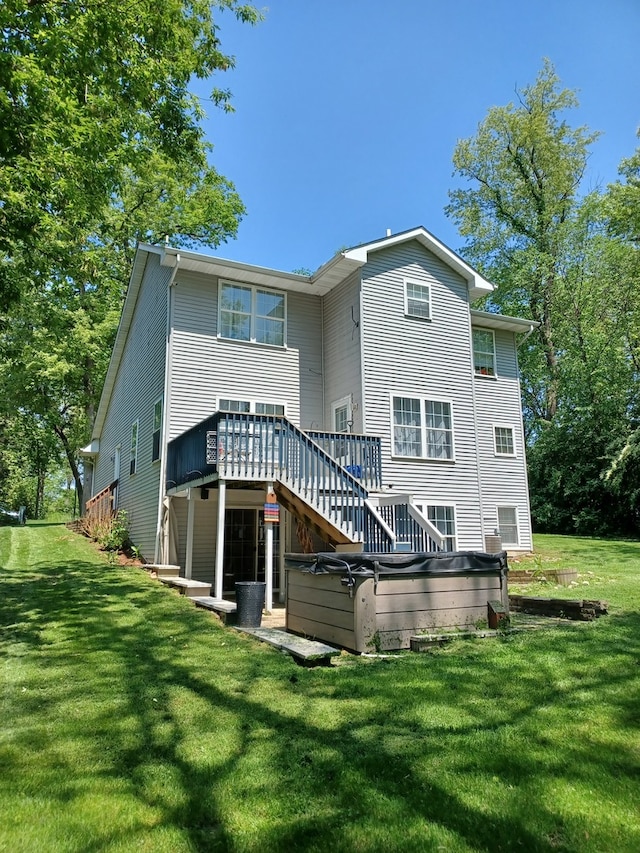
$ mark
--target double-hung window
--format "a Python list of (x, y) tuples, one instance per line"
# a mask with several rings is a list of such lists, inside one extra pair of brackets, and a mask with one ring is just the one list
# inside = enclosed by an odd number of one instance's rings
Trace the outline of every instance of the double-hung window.
[(154, 403), (153, 422), (152, 445), (152, 461), (158, 460), (160, 456), (161, 428), (162, 426), (162, 407), (163, 401), (160, 399)]
[(453, 424), (451, 403), (447, 401), (398, 396), (393, 398), (393, 452), (395, 456), (453, 461), (454, 457)]
[(404, 285), (405, 289), (405, 315), (427, 320), (431, 319), (431, 292), (430, 285), (405, 279)]
[(456, 551), (455, 507), (450, 505), (427, 505), (427, 517), (444, 537), (442, 548), (446, 551)]
[(519, 545), (519, 537), (517, 507), (511, 506), (498, 506), (497, 511), (498, 527), (503, 545)]
[(284, 293), (236, 283), (221, 281), (219, 291), (219, 336), (223, 338), (280, 346), (285, 346), (286, 304), (286, 297)]
[(131, 432), (130, 455), (130, 475), (136, 474), (137, 461), (138, 443), (139, 421), (137, 420), (133, 422)]
[(494, 425), (494, 442), (495, 454), (501, 456), (515, 456), (514, 432), (513, 427), (509, 426)]
[(474, 375), (492, 376), (496, 376), (495, 343), (494, 331), (487, 329), (473, 328), (472, 333), (473, 345)]

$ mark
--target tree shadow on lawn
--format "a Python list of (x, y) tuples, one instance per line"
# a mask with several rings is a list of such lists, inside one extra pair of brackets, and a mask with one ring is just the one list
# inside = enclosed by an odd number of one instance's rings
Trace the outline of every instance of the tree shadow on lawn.
[[(638, 726), (635, 697), (613, 689), (624, 681), (639, 658), (640, 616), (618, 616), (610, 631), (560, 631), (557, 651), (548, 640), (522, 642), (522, 659), (471, 645), (463, 654), (427, 655), (369, 665), (363, 661), (332, 670), (303, 670), (265, 646), (218, 625), (212, 618), (134, 569), (129, 579), (124, 572), (77, 561), (64, 567), (37, 566), (23, 583), (10, 582), (0, 603), (1, 623), (13, 626), (15, 640), (47, 659), (46, 677), (61, 678), (60, 689), (46, 699), (48, 716), (93, 690), (96, 704), (78, 726), (78, 735), (95, 757), (95, 779), (126, 779), (136, 800), (160, 815), (159, 824), (179, 829), (195, 850), (349, 850), (428, 850), (430, 833), (445, 831), (450, 842), (480, 851), (523, 849), (530, 851), (578, 850), (574, 827), (565, 826), (561, 812), (543, 798), (546, 785), (560, 774), (576, 782), (592, 781), (594, 774), (633, 777), (639, 770), (623, 748), (594, 751), (593, 744), (565, 744), (542, 725), (548, 708), (569, 714), (578, 711), (586, 696), (604, 691), (622, 727)], [(520, 805), (512, 800), (492, 812), (455, 784), (465, 778), (493, 776), (516, 788), (525, 782), (531, 798), (532, 777), (541, 783), (540, 798)], [(89, 851), (132, 840), (132, 831), (114, 827), (103, 830)], [(69, 779), (55, 795), (68, 807), (79, 794), (70, 761)], [(535, 738), (535, 763), (518, 751), (526, 738)], [(547, 835), (527, 828), (535, 811), (535, 825), (548, 827)], [(33, 715), (44, 709), (33, 697)], [(322, 702), (328, 707), (326, 717), (317, 711)], [(442, 718), (429, 712), (440, 706)]]

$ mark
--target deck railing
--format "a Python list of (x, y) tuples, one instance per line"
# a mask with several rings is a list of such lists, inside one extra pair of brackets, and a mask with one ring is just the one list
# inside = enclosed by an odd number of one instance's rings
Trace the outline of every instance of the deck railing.
[(381, 461), (381, 443), (378, 437), (364, 435), (318, 431), (309, 430), (305, 433), (318, 445), (370, 490), (380, 490), (382, 478)]
[(371, 552), (388, 552), (400, 547), (415, 551), (441, 551), (444, 540), (442, 534), (414, 505), (408, 495), (370, 495), (368, 488), (378, 488), (381, 480), (380, 439), (374, 437), (302, 431), (283, 416), (218, 412), (169, 442), (167, 459), (167, 491), (175, 490), (184, 485), (203, 485), (216, 477), (232, 481), (262, 482), (267, 481), (280, 482), (292, 493), (312, 507), (353, 542), (361, 543), (363, 550)]
[(118, 481), (116, 480), (86, 501), (85, 510), (85, 516), (97, 521), (101, 521), (115, 515), (115, 503)]

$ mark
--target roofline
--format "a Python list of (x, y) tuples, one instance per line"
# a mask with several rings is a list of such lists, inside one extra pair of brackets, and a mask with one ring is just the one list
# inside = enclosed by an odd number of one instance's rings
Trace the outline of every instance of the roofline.
[(471, 321), (490, 328), (500, 329), (513, 332), (517, 334), (528, 334), (540, 326), (538, 321), (504, 315), (475, 309), (470, 309)]

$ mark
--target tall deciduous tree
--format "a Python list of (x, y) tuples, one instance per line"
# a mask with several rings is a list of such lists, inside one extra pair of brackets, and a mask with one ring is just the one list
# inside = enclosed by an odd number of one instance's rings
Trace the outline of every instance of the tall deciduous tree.
[(485, 268), (501, 286), (494, 302), (500, 309), (524, 314), (540, 323), (538, 333), (544, 377), (530, 377), (539, 417), (552, 420), (558, 407), (559, 365), (553, 311), (557, 282), (564, 259), (565, 228), (574, 211), (580, 182), (584, 174), (590, 145), (598, 136), (582, 128), (572, 129), (562, 117), (563, 112), (577, 104), (573, 91), (559, 88), (559, 80), (551, 64), (546, 61), (534, 84), (517, 91), (518, 102), (490, 109), (475, 136), (458, 142), (453, 159), (456, 173), (473, 185), (452, 191), (447, 212), (458, 224), (461, 233), (467, 240), (464, 253), (472, 261)]
[(500, 285), (487, 304), (490, 309), (523, 315), (539, 322), (538, 331), (522, 346), (519, 354), (529, 454), (533, 517), (539, 528), (586, 533), (633, 532), (638, 523), (622, 490), (613, 487), (628, 468), (629, 451), (608, 481), (606, 475), (612, 458), (625, 445), (637, 407), (638, 366), (634, 341), (639, 340), (637, 280), (630, 246), (640, 223), (636, 198), (639, 157), (622, 164), (626, 182), (612, 189), (608, 201), (601, 193), (581, 194), (590, 146), (598, 136), (583, 127), (572, 128), (564, 116), (577, 102), (574, 92), (561, 88), (552, 66), (546, 61), (535, 83), (519, 91), (517, 103), (491, 109), (473, 138), (459, 142), (453, 155), (457, 174), (471, 183), (452, 192), (448, 210), (467, 239), (465, 255)]
[[(233, 58), (221, 52), (218, 22), (223, 11), (249, 23), (261, 17), (253, 6), (234, 0), (173, 0), (120, 3), (115, 0), (89, 0), (81, 4), (57, 0), (9, 0), (0, 6), (0, 312), (0, 390), (9, 404), (55, 434), (77, 479), (77, 450), (87, 438), (113, 339), (136, 240), (170, 240), (175, 246), (216, 245), (235, 233), (244, 209), (235, 189), (209, 162), (210, 147), (204, 139), (199, 102), (188, 91), (193, 76), (205, 78), (233, 66)], [(218, 87), (212, 90), (212, 101), (231, 110), (229, 92)]]

